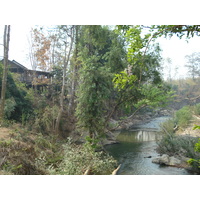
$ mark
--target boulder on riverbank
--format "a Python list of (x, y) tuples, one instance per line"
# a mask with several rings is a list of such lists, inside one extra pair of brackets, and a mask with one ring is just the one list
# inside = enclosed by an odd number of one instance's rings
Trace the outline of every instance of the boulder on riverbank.
[(161, 155), (163, 156), (156, 157), (152, 159), (152, 162), (155, 163), (163, 165), (171, 166), (176, 167), (185, 168), (189, 168), (189, 163), (188, 165), (187, 160), (190, 158), (180, 157), (178, 158), (174, 156), (170, 156), (166, 154)]

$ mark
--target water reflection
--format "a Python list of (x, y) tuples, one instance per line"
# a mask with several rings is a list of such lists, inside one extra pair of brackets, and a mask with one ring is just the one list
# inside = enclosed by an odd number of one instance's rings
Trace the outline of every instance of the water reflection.
[(156, 133), (154, 132), (150, 132), (142, 131), (142, 130), (138, 132), (137, 135), (137, 140), (140, 141), (154, 141), (156, 138)]
[(117, 140), (125, 142), (139, 142), (154, 141), (160, 138), (159, 132), (153, 131), (140, 130), (138, 131), (124, 131), (119, 134), (117, 138)]
[[(108, 145), (106, 148), (115, 159), (121, 164), (122, 164), (118, 174), (125, 175), (187, 175), (189, 174), (186, 170), (173, 167), (165, 166), (161, 166), (152, 162), (152, 158), (159, 156), (156, 150), (157, 145), (155, 140), (161, 138), (159, 131), (156, 131), (152, 125), (147, 132), (147, 126), (142, 128), (142, 129), (130, 131), (123, 131), (118, 135), (117, 140), (121, 143), (113, 145)], [(157, 119), (156, 123), (160, 120)]]

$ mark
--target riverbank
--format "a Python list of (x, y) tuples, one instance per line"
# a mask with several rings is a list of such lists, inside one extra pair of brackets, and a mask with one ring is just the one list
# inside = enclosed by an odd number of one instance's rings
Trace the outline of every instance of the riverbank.
[[(110, 124), (110, 125), (112, 128), (107, 132), (106, 137), (102, 142), (103, 146), (107, 145), (119, 143), (119, 141), (117, 141), (117, 138), (121, 131), (126, 130), (130, 130), (135, 129), (138, 127), (144, 126), (146, 124), (157, 118), (162, 117), (168, 117), (172, 115), (172, 111), (170, 110), (159, 110), (156, 112), (150, 112), (143, 114), (139, 114), (132, 116), (134, 117), (123, 119), (125, 120), (115, 120), (111, 119)], [(148, 127), (146, 128), (159, 129), (159, 127), (157, 126), (155, 127)]]
[[(155, 147), (156, 153), (148, 154), (146, 159), (158, 166), (166, 166), (178, 169), (184, 169), (193, 174), (195, 174), (195, 172), (192, 168), (187, 161), (192, 157), (190, 153), (194, 153), (194, 148), (195, 140), (192, 139), (200, 136), (200, 130), (193, 130), (194, 124), (190, 124), (190, 126), (185, 129), (178, 129), (174, 135), (176, 139), (172, 141), (169, 137), (166, 141), (166, 148), (170, 150), (169, 153), (161, 152), (157, 151), (157, 144)], [(169, 116), (165, 115), (161, 117), (160, 115), (155, 115), (155, 117), (151, 117), (150, 115), (140, 116), (135, 117), (131, 122), (130, 118), (128, 124), (126, 121), (126, 126), (119, 127), (117, 131), (110, 133), (109, 138), (105, 140), (104, 145), (112, 144), (116, 144), (117, 140), (123, 137), (127, 140), (125, 137), (129, 137), (131, 141), (135, 138), (130, 135), (125, 135), (121, 136), (120, 132), (121, 133), (125, 131), (125, 132), (138, 131), (142, 130), (141, 134), (137, 136), (138, 138), (144, 135), (142, 132), (154, 131), (158, 131), (160, 122), (165, 121)], [(193, 144), (188, 151), (186, 147), (188, 142), (189, 145)], [(118, 144), (116, 148), (121, 148)], [(165, 145), (159, 145), (165, 148)], [(120, 143), (124, 141), (120, 139)], [(146, 135), (145, 137), (150, 137)], [(167, 142), (169, 138), (169, 143)], [(143, 158), (140, 159), (143, 160)], [(133, 144), (136, 145), (138, 144)], [(119, 136), (120, 133), (120, 137)]]
[[(142, 124), (141, 126), (137, 125), (137, 129), (126, 130), (122, 130), (117, 138), (120, 143), (116, 145), (108, 145), (104, 148), (119, 162), (117, 163), (122, 165), (119, 171), (119, 175), (191, 175), (184, 168), (168, 166), (163, 164), (156, 164), (151, 161), (160, 155), (156, 150), (158, 145), (155, 139), (161, 134), (153, 128), (148, 129), (148, 127), (157, 127), (160, 122), (164, 121), (167, 117), (160, 117), (152, 120), (148, 123)], [(176, 161), (176, 159), (170, 158), (171, 165), (172, 161)]]
[(194, 129), (195, 124), (200, 124), (200, 121), (194, 120), (196, 121), (191, 121), (191, 122), (186, 128), (182, 128), (177, 126), (174, 131), (174, 133), (170, 133), (165, 131), (166, 132), (161, 140), (158, 144), (158, 146), (157, 150), (160, 154), (161, 155), (153, 159), (152, 160), (153, 163), (156, 163), (161, 165), (170, 166), (181, 168), (183, 168), (189, 171), (193, 174), (199, 174), (199, 168), (195, 166), (191, 166), (188, 162), (191, 158), (194, 159), (198, 159), (200, 156), (198, 152), (195, 152), (194, 147), (200, 137), (200, 130), (198, 129), (194, 130), (193, 127)]

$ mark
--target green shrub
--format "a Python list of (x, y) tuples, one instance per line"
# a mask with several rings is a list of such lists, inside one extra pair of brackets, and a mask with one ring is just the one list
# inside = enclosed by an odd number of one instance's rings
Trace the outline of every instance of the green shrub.
[(63, 146), (64, 150), (64, 156), (63, 160), (58, 168), (55, 168), (51, 170), (52, 175), (53, 174), (57, 174), (76, 175), (82, 175), (88, 168), (92, 174), (103, 174), (101, 175), (111, 174), (112, 172), (115, 168), (117, 164), (115, 160), (109, 155), (101, 151), (102, 152), (95, 152), (93, 148), (91, 146), (87, 145), (77, 145), (68, 143)]
[(17, 105), (14, 98), (12, 97), (8, 99), (6, 99), (5, 104), (5, 108), (4, 109), (6, 118), (9, 119), (10, 118), (12, 113), (15, 109), (16, 105)]
[(199, 153), (198, 155), (194, 150), (195, 143), (198, 141), (198, 138), (193, 137), (189, 136), (180, 136), (173, 134), (165, 134), (159, 142), (158, 140), (158, 152), (162, 154), (167, 154), (171, 156), (176, 155), (178, 155), (188, 157), (195, 158), (199, 157)]
[(43, 112), (38, 113), (37, 116), (35, 120), (34, 127), (38, 132), (47, 133), (52, 133), (52, 132), (54, 129), (58, 112), (59, 111), (59, 107), (55, 105), (56, 106), (50, 107), (51, 106), (46, 106), (46, 108), (42, 110)]
[(195, 105), (193, 111), (194, 109), (194, 114), (196, 115), (200, 115), (200, 103)]
[[(6, 91), (5, 98), (5, 118), (10, 120), (14, 120), (20, 122), (21, 122), (21, 120), (22, 112), (31, 113), (33, 112), (32, 103), (31, 105), (30, 99), (27, 98), (27, 93), (28, 89), (26, 88), (25, 84), (19, 81), (17, 75), (19, 74), (16, 74), (8, 72), (7, 81)], [(0, 87), (1, 89), (2, 79), (2, 65), (0, 62)]]
[[(200, 156), (197, 158), (192, 157), (189, 161), (188, 159), (188, 162), (193, 168), (194, 169), (200, 173)], [(198, 153), (200, 153), (200, 137), (198, 141), (195, 145), (194, 150), (194, 151)], [(193, 128), (196, 129), (200, 129), (200, 126), (197, 126), (197, 125)]]
[(187, 106), (184, 106), (184, 107), (176, 112), (175, 116), (175, 120), (179, 126), (183, 128), (187, 127), (190, 123), (192, 119), (192, 116), (191, 107)]
[(174, 131), (175, 122), (174, 118), (170, 119), (169, 119), (165, 121), (160, 125), (161, 129), (161, 133), (166, 134), (166, 132), (171, 134), (175, 132)]

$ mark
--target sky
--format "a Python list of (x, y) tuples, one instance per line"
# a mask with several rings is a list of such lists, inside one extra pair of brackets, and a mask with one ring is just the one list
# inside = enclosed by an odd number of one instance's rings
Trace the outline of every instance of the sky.
[[(171, 58), (172, 62), (172, 78), (183, 78), (187, 76), (187, 68), (183, 66), (186, 64), (187, 60), (185, 57), (186, 55), (190, 55), (195, 52), (200, 52), (200, 37), (195, 36), (187, 41), (184, 38), (180, 39), (178, 37), (174, 36), (171, 38), (159, 38), (158, 41), (162, 50), (162, 52), (161, 54), (163, 58)], [(178, 67), (178, 71), (175, 70), (176, 67)], [(166, 73), (166, 68), (165, 71)]]
[[(200, 52), (200, 38), (196, 36), (192, 38), (187, 42), (184, 38), (182, 39), (177, 38), (179, 37), (174, 36), (173, 37), (169, 39), (164, 38), (160, 38), (155, 42), (159, 42), (162, 52), (161, 54), (164, 59), (169, 58), (171, 58), (172, 62), (171, 68), (172, 67), (171, 73), (172, 72), (171, 76), (174, 78), (183, 78), (187, 76), (187, 68), (183, 66), (187, 63), (186, 62), (185, 56), (188, 55), (192, 54), (194, 52)], [(30, 69), (31, 69), (31, 67), (30, 62), (28, 58), (29, 48), (28, 37), (30, 37), (30, 30), (33, 25), (23, 25), (19, 24), (21, 25), (11, 25), (11, 33), (10, 42), (9, 59), (11, 60), (15, 60)], [(4, 43), (3, 42), (3, 34), (4, 26), (0, 24), (0, 44)], [(0, 46), (0, 58), (2, 58), (3, 54), (3, 49), (1, 44)], [(164, 69), (164, 73), (167, 74), (168, 73), (166, 69)], [(174, 71), (176, 67), (178, 67), (178, 71)], [(167, 78), (166, 74), (165, 78)]]
[[(28, 56), (28, 51), (29, 48), (28, 37), (31, 35), (29, 34), (32, 26), (30, 25), (11, 25), (10, 40), (9, 55), (9, 59), (12, 60), (14, 60), (13, 59), (29, 68), (31, 67), (29, 63)], [(2, 25), (0, 25), (0, 44), (3, 43), (3, 38), (4, 26)], [(3, 54), (3, 49), (1, 45), (0, 50), (0, 58), (2, 58)]]

